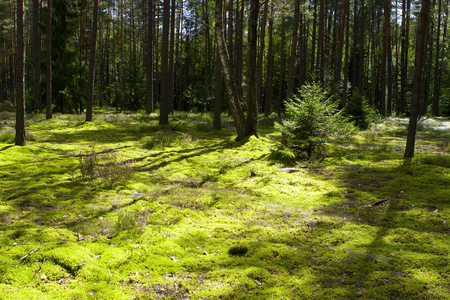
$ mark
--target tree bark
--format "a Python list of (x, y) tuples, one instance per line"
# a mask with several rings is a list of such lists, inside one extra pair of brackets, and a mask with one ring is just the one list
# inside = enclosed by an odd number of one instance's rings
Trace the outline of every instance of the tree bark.
[(240, 102), (239, 96), (234, 82), (232, 79), (232, 70), (231, 65), (229, 59), (228, 51), (226, 46), (223, 28), (223, 5), (222, 0), (215, 0), (215, 35), (216, 39), (223, 70), (225, 81), (226, 88), (229, 96), (229, 103), (231, 111), (235, 124), (236, 129), (238, 135), (236, 139), (241, 140), (248, 135), (247, 127), (245, 123), (245, 119)]
[(260, 28), (260, 36), (259, 51), (257, 67), (257, 71), (256, 76), (257, 74), (256, 98), (261, 108), (263, 103), (262, 101), (262, 97), (263, 75), (263, 65), (265, 45), (265, 37), (268, 9), (268, 1), (266, 1), (264, 5), (263, 15), (262, 18)]
[(161, 91), (160, 108), (159, 125), (165, 125), (169, 124), (168, 118), (170, 106), (170, 77), (168, 57), (169, 55), (169, 38), (170, 16), (170, 0), (164, 0), (163, 13), (163, 20), (161, 48)]
[(89, 64), (89, 73), (87, 90), (86, 111), (86, 122), (91, 122), (93, 118), (93, 102), (94, 86), (95, 64), (96, 47), (97, 39), (98, 16), (98, 12), (99, 0), (94, 0), (93, 22), (92, 27), (91, 50)]
[(16, 124), (15, 145), (22, 146), (26, 146), (25, 129), (25, 87), (24, 80), (25, 82), (24, 71), (25, 63), (24, 42), (24, 0), (17, 0), (17, 15), (16, 19), (17, 25), (17, 37), (16, 60), (16, 77), (17, 75), (16, 84)]
[(154, 60), (154, 4), (154, 0), (148, 0), (148, 14), (147, 49), (147, 55), (146, 78), (146, 92), (145, 103), (146, 113), (149, 114), (154, 111), (153, 100), (153, 96), (154, 92), (153, 85)]
[(344, 9), (344, 17), (346, 21), (345, 36), (345, 48), (344, 69), (343, 90), (342, 103), (342, 107), (345, 107), (347, 103), (347, 99), (348, 79), (348, 73), (349, 53), (349, 49), (350, 21), (349, 17), (350, 15), (350, 0), (345, 0)]
[(274, 59), (273, 46), (274, 42), (273, 33), (273, 25), (274, 21), (273, 10), (273, 6), (271, 6), (271, 14), (269, 18), (269, 41), (267, 57), (266, 83), (265, 94), (265, 103), (264, 101), (265, 106), (264, 108), (265, 116), (269, 116), (273, 99), (273, 77)]
[(281, 15), (281, 19), (282, 24), (281, 27), (281, 32), (280, 63), (279, 79), (278, 94), (278, 99), (277, 112), (279, 117), (281, 116), (282, 106), (283, 101), (284, 97), (284, 89), (285, 57), (285, 19), (284, 15)]
[(296, 56), (297, 52), (298, 34), (298, 28), (300, 12), (300, 0), (295, 0), (294, 12), (293, 27), (290, 58), (290, 63), (289, 61), (290, 66), (288, 72), (288, 80), (287, 93), (286, 98), (289, 99), (292, 95), (294, 88), (294, 79), (295, 67), (297, 58)]
[(52, 35), (52, 0), (47, 0), (47, 17), (46, 40), (46, 118), (47, 120), (52, 118), (52, 49), (51, 45)]
[(174, 66), (175, 44), (175, 23), (176, 1), (172, 0), (171, 7), (170, 37), (169, 70), (169, 98), (168, 96), (169, 104), (169, 113), (173, 113), (174, 107)]
[(248, 60), (247, 65), (248, 69), (247, 84), (247, 120), (248, 134), (258, 136), (258, 132), (257, 128), (258, 122), (258, 108), (259, 100), (257, 97), (257, 76), (258, 78), (257, 69), (257, 37), (259, 5), (259, 0), (250, 0), (250, 9), (248, 35)]
[(442, 0), (438, 0), (438, 17), (436, 41), (435, 67), (434, 74), (434, 87), (432, 107), (432, 115), (434, 116), (438, 116), (439, 114), (439, 107), (440, 85), (440, 73), (441, 68), (439, 63), (440, 57), (440, 44), (441, 16), (441, 12)]
[(40, 88), (41, 78), (40, 60), (41, 54), (41, 42), (39, 32), (39, 0), (33, 0), (32, 21), (32, 50), (33, 72), (33, 83), (32, 94), (34, 100), (35, 108), (40, 113), (42, 110), (41, 87)]
[(415, 141), (417, 122), (419, 114), (421, 93), (423, 81), (424, 65), (424, 55), (426, 47), (427, 30), (429, 21), (430, 4), (429, 0), (422, 0), (422, 4), (421, 8), (417, 34), (416, 45), (415, 66), (414, 71), (413, 86), (411, 108), (411, 113), (409, 123), (407, 140), (404, 158), (412, 158), (414, 155)]

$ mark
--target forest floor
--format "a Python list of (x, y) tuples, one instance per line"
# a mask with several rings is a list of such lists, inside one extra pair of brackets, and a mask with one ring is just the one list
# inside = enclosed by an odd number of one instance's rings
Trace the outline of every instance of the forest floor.
[[(420, 120), (415, 159), (403, 161), (407, 119), (392, 118), (354, 135), (350, 140), (331, 142), (329, 156), (321, 163), (295, 163), (286, 153), (276, 150), (276, 142), (281, 136), (273, 130), (273, 118), (260, 119), (260, 137), (237, 142), (231, 120), (224, 117), (223, 131), (211, 131), (212, 121), (209, 115), (175, 113), (169, 126), (157, 126), (157, 115), (110, 113), (98, 110), (92, 123), (84, 123), (84, 116), (58, 115), (47, 122), (42, 115), (29, 116), (26, 147), (14, 146), (14, 114), (0, 113), (0, 195), (0, 299), (434, 299), (450, 299), (450, 156), (450, 122), (446, 120)], [(279, 171), (288, 167), (299, 168), (293, 173)]]

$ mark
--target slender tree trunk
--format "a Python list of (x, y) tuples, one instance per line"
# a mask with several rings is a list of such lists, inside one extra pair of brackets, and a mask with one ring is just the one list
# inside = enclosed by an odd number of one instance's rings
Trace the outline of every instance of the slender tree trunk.
[(277, 112), (279, 117), (281, 116), (282, 106), (283, 101), (284, 97), (284, 84), (285, 62), (285, 19), (284, 15), (281, 15), (282, 28), (281, 31), (281, 43), (280, 64), (279, 79), (278, 98), (278, 103)]
[(345, 0), (344, 9), (344, 17), (346, 21), (345, 36), (345, 48), (344, 69), (343, 90), (342, 103), (342, 107), (345, 107), (347, 103), (348, 77), (348, 73), (349, 55), (349, 49), (350, 21), (349, 17), (350, 15), (350, 0)]
[(365, 4), (364, 0), (361, 0), (360, 17), (360, 23), (359, 27), (360, 31), (359, 42), (359, 52), (358, 85), (358, 91), (363, 94), (364, 76), (365, 78), (364, 69), (365, 71), (364, 64), (364, 40), (365, 34), (364, 36), (365, 26)]
[(153, 89), (154, 55), (154, 9), (153, 11), (154, 5), (154, 0), (148, 0), (148, 14), (147, 51), (147, 55), (146, 78), (146, 98), (145, 106), (147, 115), (154, 111), (153, 100), (154, 89)]
[(216, 130), (221, 130), (221, 111), (222, 89), (222, 71), (219, 51), (217, 48), (216, 53), (215, 75), (215, 91), (214, 112), (214, 122), (213, 129)]
[(103, 34), (103, 18), (100, 18), (99, 23), (99, 79), (98, 90), (99, 106), (102, 107), (104, 106), (104, 77), (105, 55), (105, 50)]
[(424, 67), (424, 55), (426, 48), (426, 43), (429, 19), (430, 8), (430, 4), (429, 0), (422, 0), (419, 22), (417, 31), (416, 48), (415, 62), (412, 97), (411, 108), (411, 113), (409, 123), (407, 140), (404, 158), (412, 158), (414, 155), (416, 130), (418, 117), (419, 115), (421, 93), (423, 81)]
[(386, 67), (388, 47), (389, 29), (391, 2), (387, 0), (385, 0), (384, 5), (384, 15), (382, 47), (381, 75), (380, 99), (379, 106), (379, 110), (382, 116), (386, 116)]
[(91, 49), (89, 64), (89, 74), (87, 90), (86, 113), (86, 122), (91, 122), (93, 118), (93, 100), (94, 84), (95, 66), (96, 44), (97, 38), (98, 16), (98, 12), (99, 0), (94, 0), (93, 24), (92, 28)]
[(257, 76), (258, 78), (257, 69), (257, 41), (258, 37), (257, 33), (258, 27), (259, 0), (251, 0), (250, 3), (249, 28), (248, 31), (248, 60), (247, 64), (248, 70), (247, 103), (247, 120), (248, 134), (258, 136), (258, 132), (257, 128), (258, 124), (258, 114), (259, 110), (258, 108), (259, 100), (257, 97)]
[(320, 0), (319, 20), (318, 31), (317, 49), (316, 62), (316, 74), (321, 76), (320, 77), (320, 81), (323, 82), (323, 68), (321, 68), (323, 60), (324, 60), (324, 46), (325, 24), (325, 2), (324, 0)]
[(315, 67), (315, 61), (316, 41), (316, 37), (317, 17), (317, 0), (313, 0), (313, 6), (314, 10), (313, 14), (313, 18), (312, 23), (313, 21), (312, 37), (311, 54), (311, 58), (310, 62), (311, 62), (310, 70), (312, 78), (310, 79), (314, 79), (316, 70)]
[(434, 82), (434, 90), (433, 94), (432, 113), (433, 116), (438, 116), (439, 114), (439, 107), (440, 85), (440, 78), (441, 68), (439, 63), (440, 57), (440, 42), (441, 16), (441, 12), (442, 0), (438, 0), (438, 24), (436, 40), (436, 50), (435, 59)]
[(409, 53), (409, 28), (410, 6), (410, 0), (403, 0), (402, 9), (402, 45), (401, 62), (402, 60), (401, 67), (401, 80), (400, 103), (400, 113), (405, 114), (406, 112), (406, 96), (408, 87), (407, 86), (408, 69)]
[(262, 97), (263, 75), (263, 65), (265, 45), (265, 36), (267, 19), (268, 9), (268, 1), (266, 1), (264, 5), (263, 15), (262, 17), (260, 29), (260, 36), (259, 51), (257, 71), (256, 75), (257, 75), (256, 97), (260, 105), (261, 108), (262, 106)]
[(335, 54), (336, 60), (335, 64), (334, 79), (335, 87), (338, 88), (341, 81), (342, 60), (343, 54), (345, 36), (346, 22), (346, 15), (345, 15), (347, 10), (346, 7), (349, 2), (348, 0), (344, 1), (344, 7), (342, 12), (342, 16), (340, 21), (338, 42), (337, 51), (336, 56)]
[(269, 41), (267, 57), (266, 85), (265, 94), (265, 106), (264, 108), (265, 116), (269, 116), (271, 110), (271, 106), (273, 99), (273, 74), (274, 62), (273, 43), (274, 45), (273, 30), (274, 17), (273, 12), (273, 6), (271, 6), (271, 13), (269, 17)]
[(24, 0), (17, 0), (17, 15), (16, 19), (17, 25), (17, 37), (16, 60), (16, 93), (17, 97), (16, 106), (16, 124), (15, 145), (22, 146), (26, 146), (25, 129), (25, 84), (24, 69), (25, 65), (24, 63), (25, 59), (24, 46)]
[(35, 105), (36, 110), (40, 112), (42, 111), (41, 88), (40, 86), (41, 80), (40, 59), (41, 55), (41, 40), (40, 40), (38, 19), (39, 13), (39, 0), (33, 0), (32, 21), (32, 49), (33, 71), (33, 97)]
[(51, 45), (52, 35), (52, 0), (47, 0), (47, 18), (46, 41), (46, 118), (47, 120), (52, 118), (52, 49)]
[(232, 78), (232, 70), (231, 65), (229, 59), (228, 51), (226, 46), (223, 28), (223, 5), (222, 0), (215, 0), (215, 34), (220, 57), (224, 73), (225, 83), (229, 97), (229, 103), (235, 124), (238, 136), (237, 135), (237, 140), (241, 140), (248, 135), (247, 127), (245, 123), (245, 119), (239, 99), (238, 90), (237, 92), (236, 86)]
[(300, 0), (295, 0), (294, 12), (293, 27), (290, 58), (290, 63), (289, 61), (290, 66), (288, 72), (288, 82), (287, 93), (286, 98), (289, 99), (292, 95), (294, 88), (294, 75), (296, 62), (297, 58), (296, 56), (297, 52), (298, 34), (298, 28), (300, 12)]
[(170, 107), (170, 77), (168, 57), (169, 55), (169, 37), (170, 15), (170, 0), (164, 0), (163, 15), (162, 39), (161, 58), (161, 89), (160, 110), (159, 125), (165, 125), (169, 124), (168, 118)]
[(169, 99), (168, 97), (169, 103), (169, 112), (173, 114), (174, 106), (174, 71), (175, 39), (175, 27), (176, 5), (176, 1), (172, 0), (171, 7), (171, 14), (170, 39), (170, 43), (169, 66)]
[(120, 7), (120, 91), (121, 95), (120, 108), (122, 112), (124, 110), (125, 100), (125, 93), (124, 74), (124, 38), (123, 40), (124, 32), (124, 11), (123, 13), (124, 2), (125, 1), (121, 0)]

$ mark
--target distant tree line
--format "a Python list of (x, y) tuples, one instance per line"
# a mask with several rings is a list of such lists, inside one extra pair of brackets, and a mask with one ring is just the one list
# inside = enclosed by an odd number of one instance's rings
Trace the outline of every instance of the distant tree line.
[[(358, 94), (383, 116), (410, 114), (412, 97), (415, 53), (421, 3), (413, 0), (308, 0), (203, 0), (199, 1), (177, 0), (91, 0), (24, 0), (23, 44), (26, 109), (29, 113), (47, 111), (47, 117), (51, 118), (51, 112), (70, 113), (87, 112), (87, 121), (92, 113), (92, 106), (111, 106), (119, 110), (145, 110), (148, 114), (159, 108), (161, 124), (168, 124), (168, 116), (173, 110), (215, 113), (215, 128), (220, 128), (220, 112), (233, 110), (233, 101), (243, 112), (247, 111), (247, 131), (255, 133), (255, 114), (283, 113), (285, 101), (305, 83), (317, 81), (344, 107)], [(450, 115), (450, 49), (448, 39), (449, 0), (430, 0), (428, 24), (424, 34), (425, 44), (423, 55), (424, 70), (419, 102), (419, 115)], [(16, 104), (18, 79), (21, 41), (17, 37), (20, 32), (20, 0), (0, 0), (0, 102)], [(227, 51), (228, 71), (221, 62), (220, 45)], [(219, 41), (215, 26), (220, 23), (223, 40)], [(228, 88), (228, 83), (235, 87), (235, 101)]]

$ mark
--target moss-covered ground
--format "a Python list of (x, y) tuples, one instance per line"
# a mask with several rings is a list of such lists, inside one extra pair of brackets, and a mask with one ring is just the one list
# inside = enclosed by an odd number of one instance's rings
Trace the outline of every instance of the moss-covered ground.
[[(410, 161), (402, 160), (407, 120), (389, 119), (344, 141), (334, 141), (330, 146), (329, 156), (321, 163), (295, 163), (288, 153), (274, 150), (281, 136), (272, 129), (273, 119), (261, 119), (260, 136), (235, 143), (232, 122), (224, 116), (223, 131), (211, 131), (211, 116), (195, 114), (174, 114), (170, 126), (157, 126), (157, 115), (121, 114), (98, 111), (92, 124), (83, 122), (83, 116), (59, 115), (47, 122), (42, 115), (28, 116), (27, 147), (14, 147), (14, 115), (1, 113), (0, 138), (0, 299), (450, 299), (449, 231), (450, 191), (449, 123), (444, 120), (423, 120), (419, 127), (416, 157)], [(298, 173), (279, 172), (279, 168), (297, 167)]]

